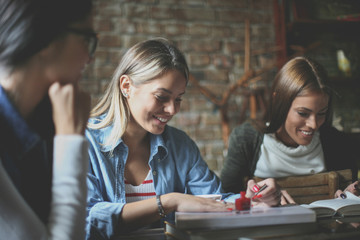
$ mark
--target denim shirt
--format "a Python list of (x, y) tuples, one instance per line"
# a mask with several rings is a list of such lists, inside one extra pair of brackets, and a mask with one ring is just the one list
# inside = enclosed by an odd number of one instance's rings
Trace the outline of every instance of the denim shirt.
[[(107, 127), (100, 129), (88, 129), (85, 134), (90, 143), (89, 153), (90, 159), (90, 164), (88, 177), (87, 232), (87, 239), (109, 238), (114, 235), (127, 232), (124, 225), (121, 222), (120, 214), (126, 202), (125, 194), (124, 171), (125, 166), (128, 155), (128, 148), (120, 138), (111, 156), (110, 152), (111, 148), (104, 145), (112, 129), (112, 125)], [(152, 172), (156, 194), (160, 195), (173, 192), (192, 194), (219, 194), (221, 191), (221, 185), (217, 176), (210, 170), (200, 154), (199, 150), (194, 141), (189, 138), (184, 132), (173, 127), (166, 126), (165, 131), (160, 135), (150, 134), (150, 150), (149, 167)], [(170, 214), (163, 220), (173, 221), (175, 214)], [(91, 119), (90, 121), (94, 122), (97, 120)]]
[[(46, 141), (45, 139), (52, 138), (51, 134), (52, 130), (46, 129), (49, 132), (39, 135), (40, 128), (52, 125), (52, 123), (46, 123), (49, 119), (44, 116), (43, 108), (47, 104), (43, 101), (34, 112), (33, 116), (26, 121), (20, 114), (8, 97), (4, 90), (0, 85), (0, 158), (5, 170), (20, 193), (27, 203), (45, 224), (48, 220), (48, 216), (50, 208), (51, 196), (52, 140)], [(46, 134), (50, 138), (43, 138)], [(37, 114), (40, 109), (42, 114)], [(49, 115), (51, 118), (51, 111)]]

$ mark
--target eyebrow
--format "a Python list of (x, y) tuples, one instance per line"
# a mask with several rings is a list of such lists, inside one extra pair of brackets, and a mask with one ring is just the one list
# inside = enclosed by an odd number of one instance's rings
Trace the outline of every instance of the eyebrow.
[[(302, 109), (307, 111), (314, 112), (312, 110), (305, 107), (300, 107), (297, 109)], [(328, 110), (329, 106), (324, 107), (322, 110), (321, 108), (319, 112), (321, 112), (327, 110)]]
[[(170, 94), (172, 94), (172, 91), (169, 90), (165, 88), (159, 88), (156, 90), (160, 90), (166, 92)], [(185, 91), (179, 94), (180, 95), (184, 95), (185, 93)]]

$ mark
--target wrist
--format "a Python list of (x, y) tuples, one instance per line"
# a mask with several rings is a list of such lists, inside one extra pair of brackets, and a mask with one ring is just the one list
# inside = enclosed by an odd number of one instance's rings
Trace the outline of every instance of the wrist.
[(164, 212), (166, 215), (176, 210), (177, 203), (176, 202), (177, 198), (176, 197), (177, 193), (170, 193), (162, 195), (161, 196), (161, 203), (164, 210)]

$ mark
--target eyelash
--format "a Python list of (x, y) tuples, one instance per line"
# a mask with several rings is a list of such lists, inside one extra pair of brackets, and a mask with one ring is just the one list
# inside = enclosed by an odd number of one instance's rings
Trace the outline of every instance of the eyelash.
[[(164, 97), (159, 95), (155, 95), (155, 96), (158, 100), (163, 102), (168, 101), (168, 97)], [(176, 101), (176, 102), (180, 102), (183, 100), (181, 98), (177, 98)]]
[[(307, 113), (298, 111), (298, 114), (302, 117), (306, 117), (310, 114)], [(322, 112), (317, 114), (319, 115), (317, 116), (325, 116), (326, 114), (326, 112)]]
[(307, 117), (309, 115), (306, 113), (302, 112), (298, 112), (298, 114), (302, 117)]

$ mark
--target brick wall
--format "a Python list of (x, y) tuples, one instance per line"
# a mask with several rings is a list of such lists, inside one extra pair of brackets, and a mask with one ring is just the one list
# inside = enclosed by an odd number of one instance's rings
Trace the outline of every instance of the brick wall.
[[(275, 45), (275, 36), (273, 16), (273, 2), (268, 0), (128, 0), (94, 0), (96, 10), (94, 19), (95, 29), (99, 34), (100, 39), (95, 60), (87, 69), (85, 79), (82, 84), (92, 94), (94, 101), (100, 96), (111, 77), (123, 53), (131, 46), (140, 41), (155, 37), (164, 37), (174, 42), (185, 55), (192, 75), (204, 86), (220, 97), (223, 92), (244, 74), (244, 53), (245, 19), (250, 19), (251, 50), (271, 47)], [(184, 130), (197, 144), (205, 160), (211, 169), (217, 172), (221, 169), (226, 148), (222, 139), (221, 119), (218, 108), (194, 86), (190, 82), (183, 100), (180, 112), (175, 116), (170, 124)], [(240, 110), (242, 106), (247, 89), (238, 89), (229, 100), (229, 115), (231, 128), (237, 124)], [(275, 62), (275, 53), (267, 53), (251, 57), (251, 69), (258, 69), (269, 63)], [(264, 80), (266, 84), (273, 74), (265, 76)]]

